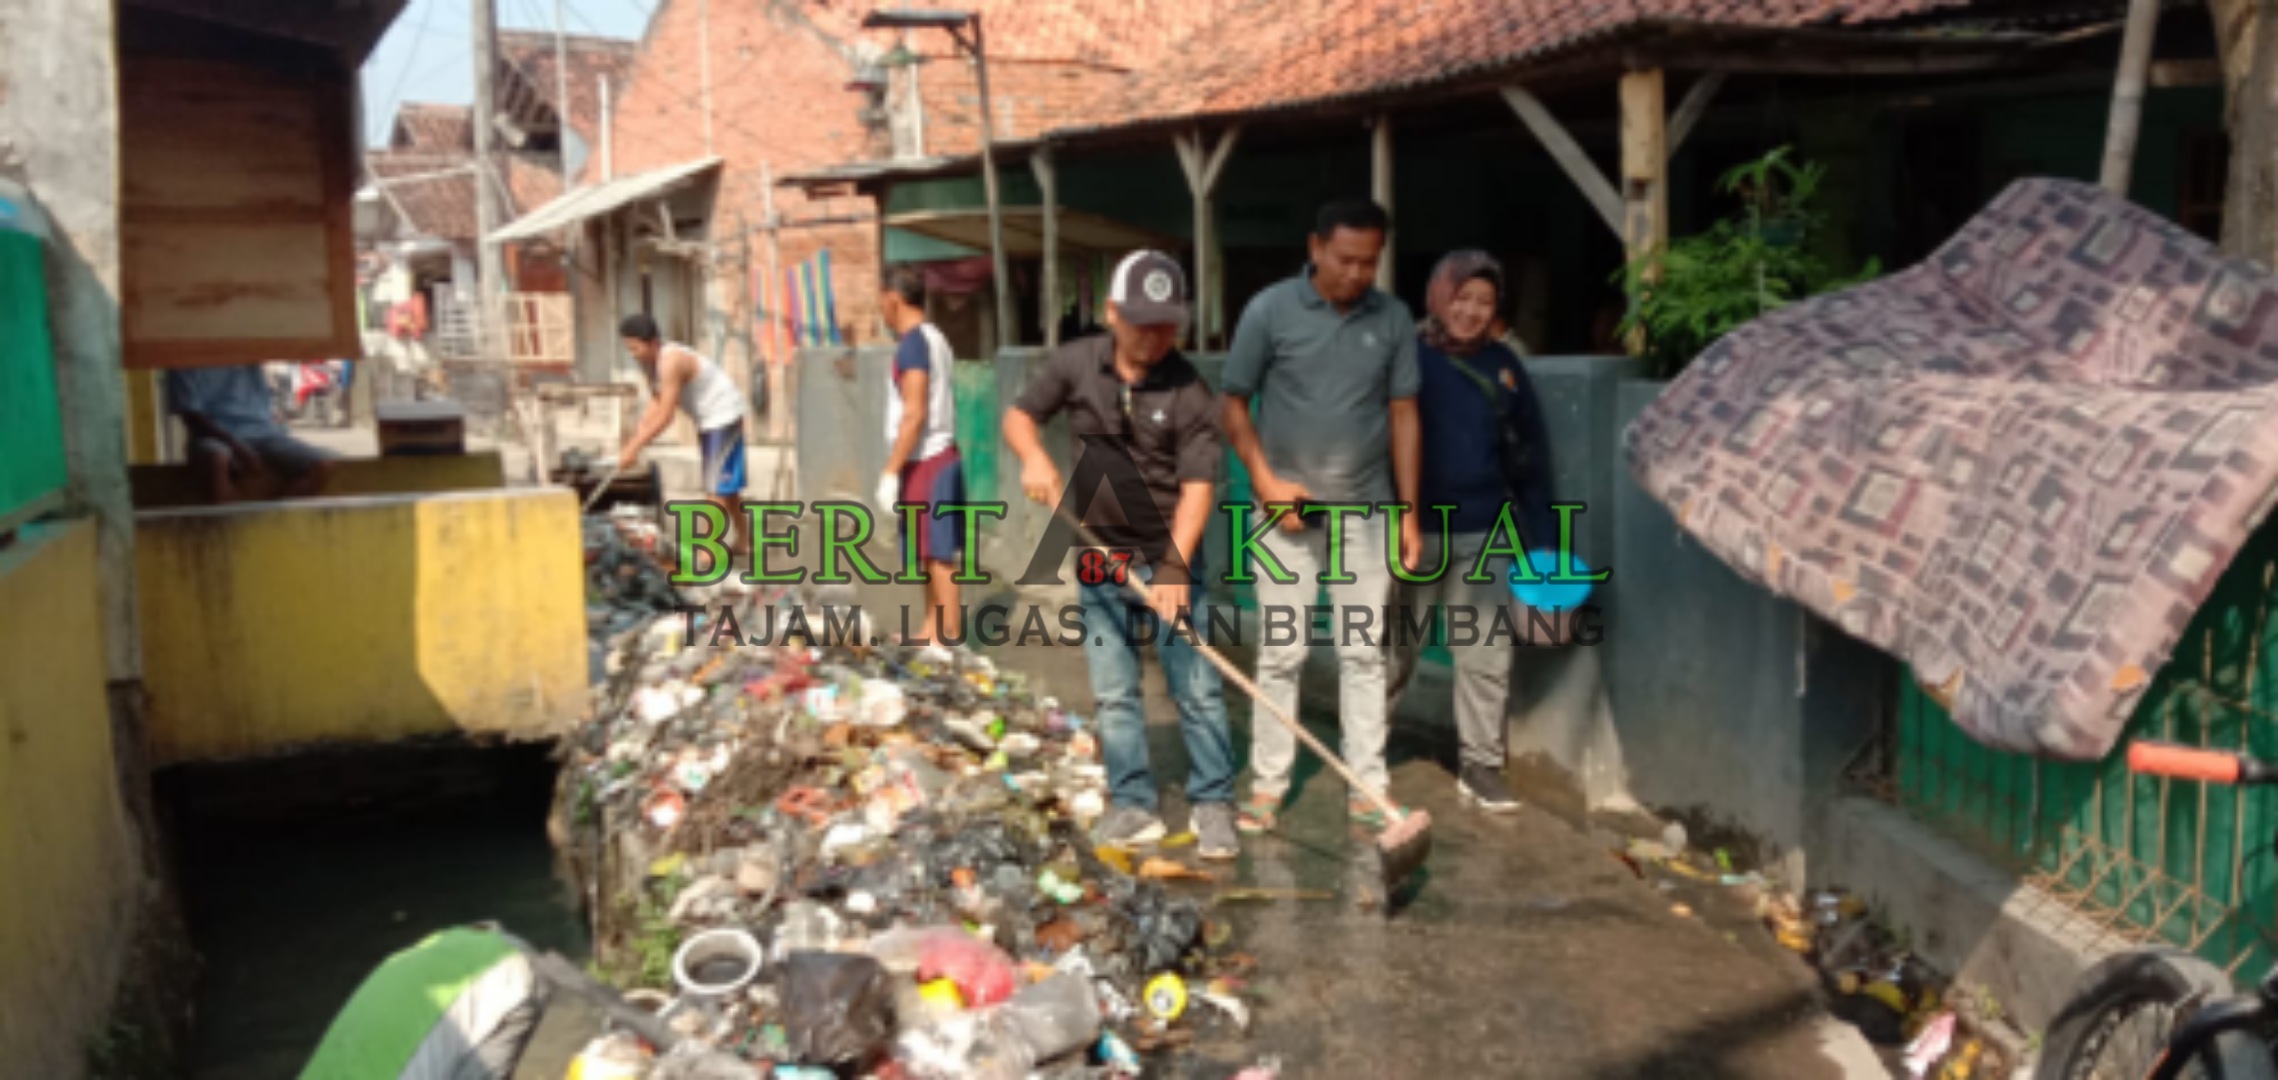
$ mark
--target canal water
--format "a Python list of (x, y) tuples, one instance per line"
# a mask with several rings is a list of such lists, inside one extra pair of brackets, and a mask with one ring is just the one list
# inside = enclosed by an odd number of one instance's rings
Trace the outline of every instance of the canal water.
[(581, 965), (590, 953), (582, 915), (557, 875), (546, 829), (554, 772), (544, 747), (491, 748), (447, 747), (299, 757), (283, 762), (172, 773), (159, 777), (158, 788), (195, 948), (202, 959), (190, 1075), (197, 1080), (273, 1080), (297, 1076), (337, 1012), (376, 963), (438, 929), (491, 920), (539, 948), (556, 950)]

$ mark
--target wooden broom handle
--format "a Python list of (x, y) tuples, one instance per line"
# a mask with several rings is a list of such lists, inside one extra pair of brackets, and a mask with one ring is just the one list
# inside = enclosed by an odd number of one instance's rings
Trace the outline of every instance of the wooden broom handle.
[[(1202, 639), (1198, 631), (1191, 646), (1215, 666), (1222, 675), (1291, 732), (1393, 822), (1405, 816), (1384, 794), (1365, 782), (1296, 719), (1263, 693), (1250, 678)], [(1108, 548), (1085, 525), (1060, 508), (1055, 508), (1055, 515), (1073, 527), (1080, 539), (1089, 547)], [(1142, 603), (1152, 606), (1151, 592), (1136, 574), (1125, 574), (1123, 584), (1137, 595)]]

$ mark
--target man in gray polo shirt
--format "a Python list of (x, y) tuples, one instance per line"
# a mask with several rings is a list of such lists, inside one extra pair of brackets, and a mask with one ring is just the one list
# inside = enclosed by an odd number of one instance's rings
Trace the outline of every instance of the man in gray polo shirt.
[[(1387, 503), (1414, 506), (1419, 482), (1421, 436), (1415, 399), (1420, 387), (1415, 326), (1406, 305), (1372, 286), (1388, 227), (1387, 213), (1371, 201), (1332, 202), (1320, 211), (1304, 272), (1253, 297), (1239, 322), (1224, 371), (1222, 427), (1249, 472), (1256, 499), (1279, 521), (1260, 538), (1251, 564), (1264, 623), (1256, 680), (1267, 698), (1296, 715), (1298, 679), (1308, 650), (1306, 610), (1326, 582), (1335, 611), (1331, 629), (1338, 649), (1343, 755), (1365, 782), (1387, 789), (1385, 673), (1381, 634), (1392, 581), (1387, 545)], [(1241, 808), (1240, 827), (1253, 833), (1271, 829), (1290, 783), (1297, 742), (1280, 724), (1253, 723), (1252, 788)], [(1417, 517), (1407, 513), (1399, 531), (1399, 557), (1412, 568), (1422, 546)], [(1384, 825), (1381, 813), (1354, 792), (1349, 812), (1365, 825)], [(1322, 505), (1364, 507), (1370, 514), (1313, 512)], [(1295, 633), (1273, 628), (1295, 616)], [(1288, 573), (1277, 578), (1268, 560)]]

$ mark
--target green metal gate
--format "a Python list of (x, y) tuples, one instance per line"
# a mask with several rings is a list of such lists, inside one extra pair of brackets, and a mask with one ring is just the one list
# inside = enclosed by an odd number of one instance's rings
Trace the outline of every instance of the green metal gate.
[(2099, 763), (2058, 763), (1987, 749), (1964, 734), (1909, 680), (1902, 696), (1894, 766), (1897, 799), (1905, 807), (2011, 866), (2074, 911), (2126, 937), (2173, 942), (2252, 978), (2271, 965), (2278, 936), (2278, 875), (2271, 848), (2278, 825), (2278, 792), (2134, 777), (2124, 767), (2124, 748), (2131, 739), (2156, 738), (2278, 757), (2278, 661), (2270, 618), (2274, 578), (2278, 578), (2278, 529), (2266, 528), (2248, 542), (2199, 613), (2145, 697), (2115, 753)]

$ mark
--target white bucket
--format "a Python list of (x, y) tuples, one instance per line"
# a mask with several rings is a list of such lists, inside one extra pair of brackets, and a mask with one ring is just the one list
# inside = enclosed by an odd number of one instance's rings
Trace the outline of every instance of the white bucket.
[(756, 978), (763, 965), (764, 951), (756, 939), (740, 929), (715, 929), (695, 935), (683, 943), (673, 958), (673, 971), (676, 983), (685, 995), (703, 999), (722, 998), (739, 992)]

